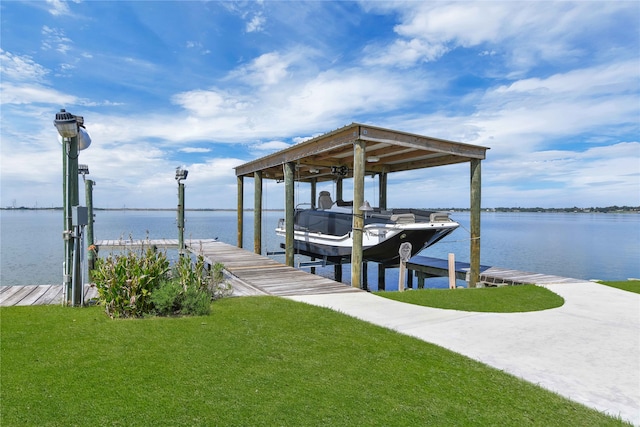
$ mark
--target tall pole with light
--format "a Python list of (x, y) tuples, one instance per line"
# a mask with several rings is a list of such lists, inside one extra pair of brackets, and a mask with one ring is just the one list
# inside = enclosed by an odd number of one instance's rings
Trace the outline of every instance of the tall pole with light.
[(78, 161), (79, 151), (87, 148), (91, 142), (89, 135), (84, 129), (84, 120), (82, 116), (76, 116), (62, 109), (55, 116), (54, 124), (62, 140), (63, 168), (63, 214), (64, 218), (63, 231), (64, 246), (63, 281), (64, 290), (63, 305), (70, 302), (74, 305), (81, 305), (83, 285), (81, 278), (77, 277), (77, 258), (74, 253), (76, 249), (74, 227), (74, 211), (77, 223), (79, 201), (78, 182)]
[(176, 170), (175, 180), (176, 179), (178, 183), (178, 198), (177, 215), (178, 237), (178, 250), (181, 257), (184, 253), (184, 222), (185, 224), (184, 215), (185, 208), (184, 205), (184, 184), (182, 181), (186, 180), (188, 174), (188, 170), (183, 167), (178, 167)]

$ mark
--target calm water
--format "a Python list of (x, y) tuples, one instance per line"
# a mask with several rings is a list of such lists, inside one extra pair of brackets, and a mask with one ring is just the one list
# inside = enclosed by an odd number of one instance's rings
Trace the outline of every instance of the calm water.
[[(541, 213), (482, 213), (482, 264), (584, 279), (623, 280), (632, 277), (640, 277), (640, 214), (563, 214)], [(62, 279), (63, 248), (61, 211), (12, 211), (2, 210), (0, 214), (0, 285), (15, 285), (59, 283)], [(175, 211), (96, 211), (95, 239), (141, 238), (177, 238)], [(187, 211), (186, 215), (185, 238), (215, 238), (236, 245), (236, 212), (193, 212)], [(423, 252), (423, 255), (444, 258), (452, 251), (460, 261), (469, 261), (469, 213), (456, 213), (451, 216), (461, 223), (461, 227), (443, 241)], [(265, 212), (263, 220), (263, 251), (279, 251), (279, 241), (273, 231), (283, 212)], [(253, 215), (248, 211), (245, 215), (244, 248), (253, 248)], [(386, 273), (387, 289), (397, 288), (397, 270), (391, 270)], [(370, 266), (369, 283), (374, 290), (377, 282), (377, 268), (373, 262)], [(436, 287), (445, 286), (446, 280), (430, 279), (428, 285)], [(319, 269), (320, 274), (332, 276), (333, 267)], [(350, 265), (344, 265), (343, 279), (350, 278)], [(283, 257), (274, 256), (278, 261), (283, 261)]]

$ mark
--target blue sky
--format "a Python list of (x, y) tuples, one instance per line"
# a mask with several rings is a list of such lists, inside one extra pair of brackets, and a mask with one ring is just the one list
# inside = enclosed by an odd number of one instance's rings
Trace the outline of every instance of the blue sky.
[[(233, 167), (345, 125), (357, 122), (490, 147), (482, 168), (483, 206), (542, 207), (640, 205), (640, 3), (636, 1), (522, 2), (354, 2), (332, 1), (299, 2), (93, 1), (1, 1), (1, 206), (60, 206), (62, 202), (62, 153), (52, 121), (60, 107), (83, 117), (93, 145), (80, 153), (80, 163), (88, 164), (96, 184), (93, 201), (97, 207), (176, 207), (175, 166), (185, 165), (190, 172), (186, 182), (187, 208), (236, 208), (236, 181)], [(400, 207), (469, 207), (469, 168), (467, 164), (394, 174), (389, 177), (389, 205)], [(282, 208), (284, 186), (266, 181), (265, 205), (270, 208)], [(377, 181), (367, 179), (364, 197), (376, 202)], [(245, 207), (253, 204), (252, 180), (246, 180)], [(309, 189), (299, 185), (297, 195), (306, 203)]]

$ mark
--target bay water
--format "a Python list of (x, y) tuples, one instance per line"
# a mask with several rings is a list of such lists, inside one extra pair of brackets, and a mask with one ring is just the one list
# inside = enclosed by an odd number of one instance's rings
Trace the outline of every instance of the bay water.
[[(483, 212), (481, 222), (481, 263), (485, 265), (582, 279), (621, 280), (640, 277), (640, 214)], [(53, 284), (62, 282), (63, 241), (62, 237), (63, 215), (61, 210), (1, 210), (0, 215), (0, 286), (21, 285)], [(177, 238), (176, 211), (108, 211), (96, 210), (95, 215), (94, 236), (96, 240), (107, 239), (142, 239)], [(186, 211), (185, 239), (217, 238), (235, 246), (237, 237), (237, 216), (235, 211)], [(469, 262), (469, 212), (454, 212), (450, 216), (462, 226), (442, 241), (423, 251), (421, 255), (447, 259), (448, 253), (454, 253), (458, 261)], [(265, 211), (263, 215), (263, 253), (281, 251), (279, 246), (281, 239), (275, 236), (274, 229), (284, 213), (280, 211)], [(253, 250), (253, 212), (247, 211), (244, 215), (244, 247)], [(389, 269), (385, 278), (387, 290), (397, 289), (398, 269)], [(377, 289), (377, 265), (369, 263), (369, 289)], [(429, 287), (446, 287), (446, 278), (426, 280)], [(317, 268), (317, 274), (333, 277), (333, 267)], [(350, 265), (343, 265), (343, 279), (348, 282), (350, 275)], [(284, 262), (284, 255), (273, 255), (276, 260)], [(309, 260), (297, 256), (296, 262)]]

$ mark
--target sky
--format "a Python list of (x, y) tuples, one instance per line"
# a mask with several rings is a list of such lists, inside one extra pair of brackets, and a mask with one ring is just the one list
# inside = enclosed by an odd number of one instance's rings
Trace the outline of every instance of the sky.
[[(82, 117), (93, 144), (79, 153), (79, 162), (89, 166), (95, 208), (175, 208), (177, 201), (176, 166), (190, 170), (185, 185), (186, 208), (236, 208), (237, 189), (234, 167), (354, 122), (489, 147), (482, 165), (482, 207), (582, 207), (640, 204), (640, 1), (373, 2), (323, 1), (1, 1), (0, 6), (0, 121), (0, 206), (62, 207), (62, 151), (53, 121), (60, 108)], [(389, 207), (469, 207), (469, 164), (463, 164), (392, 174), (388, 178)], [(264, 180), (264, 207), (283, 208), (284, 184)], [(365, 179), (365, 199), (377, 204), (377, 179)], [(245, 207), (253, 207), (253, 179), (245, 179)], [(296, 185), (298, 202), (308, 202), (309, 187)], [(317, 189), (334, 191), (332, 182)]]

